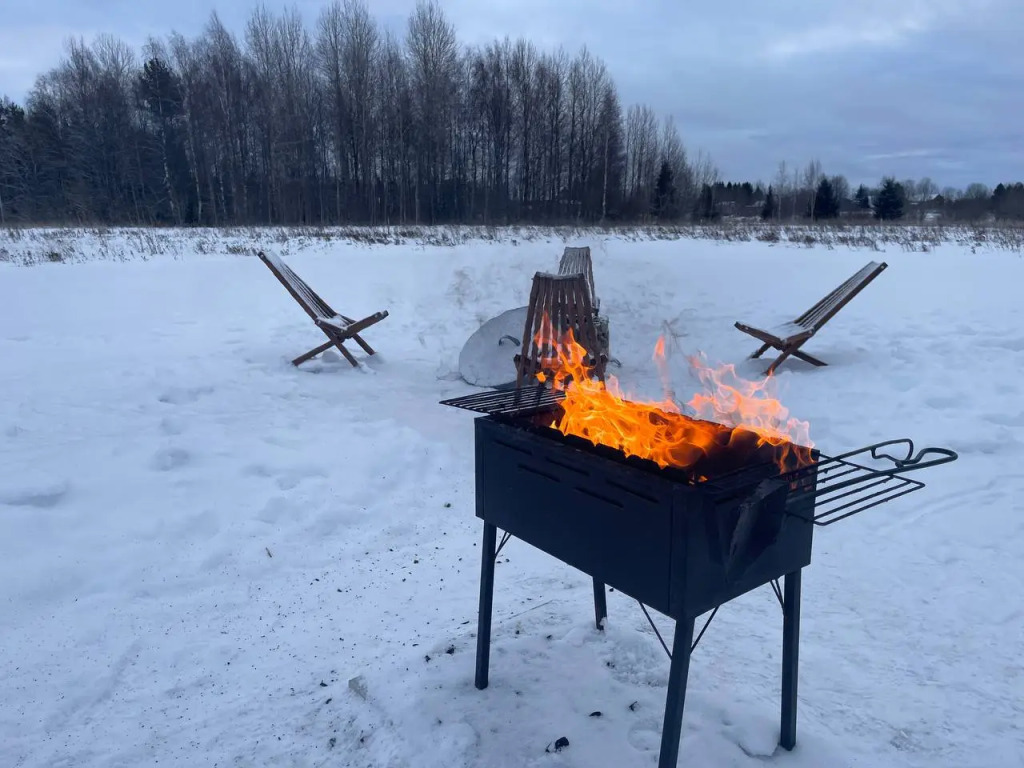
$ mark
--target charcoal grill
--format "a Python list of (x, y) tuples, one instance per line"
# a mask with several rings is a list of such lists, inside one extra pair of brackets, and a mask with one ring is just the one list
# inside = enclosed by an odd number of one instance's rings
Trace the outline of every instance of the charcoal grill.
[[(445, 405), (483, 414), (475, 420), (476, 515), (484, 521), (475, 680), (478, 690), (488, 686), (495, 559), (512, 535), (588, 574), (593, 582), (595, 621), (600, 630), (607, 615), (606, 584), (637, 600), (649, 620), (648, 606), (676, 621), (671, 650), (650, 622), (671, 660), (658, 768), (676, 766), (690, 656), (720, 606), (752, 590), (770, 583), (783, 611), (782, 691), (780, 745), (788, 751), (795, 747), (801, 579), (802, 569), (810, 563), (814, 530), (925, 487), (906, 473), (955, 460), (958, 454), (944, 448), (926, 448), (916, 453), (910, 439), (891, 440), (832, 457), (805, 448), (803, 466), (787, 467), (777, 452), (794, 446), (764, 447), (748, 452), (736, 461), (683, 470), (659, 465), (573, 436), (565, 436), (550, 426), (558, 417), (563, 394), (543, 386), (486, 392), (441, 401)], [(710, 611), (695, 640), (695, 619)], [(880, 469), (863, 465), (867, 458), (884, 463)]]

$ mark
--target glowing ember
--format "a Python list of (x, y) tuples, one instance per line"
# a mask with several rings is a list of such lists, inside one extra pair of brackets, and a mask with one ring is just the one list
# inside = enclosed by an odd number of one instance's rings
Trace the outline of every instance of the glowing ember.
[[(683, 414), (670, 396), (664, 338), (659, 338), (653, 354), (666, 388), (666, 398), (658, 403), (625, 400), (614, 377), (609, 376), (606, 383), (590, 377), (586, 350), (576, 341), (570, 328), (558, 341), (546, 317), (535, 339), (538, 349), (548, 352), (541, 364), (551, 372), (552, 388), (565, 392), (561, 415), (550, 426), (566, 435), (573, 435), (656, 463), (662, 467), (693, 468), (700, 462), (739, 464), (767, 446), (779, 467), (790, 468), (811, 462), (808, 424), (789, 417), (787, 409), (776, 399), (769, 397), (765, 390), (769, 380), (753, 382), (739, 378), (730, 364), (714, 370), (698, 358), (689, 358), (706, 391), (697, 394), (686, 404), (695, 411), (698, 420)], [(547, 381), (545, 374), (538, 373), (539, 381)]]

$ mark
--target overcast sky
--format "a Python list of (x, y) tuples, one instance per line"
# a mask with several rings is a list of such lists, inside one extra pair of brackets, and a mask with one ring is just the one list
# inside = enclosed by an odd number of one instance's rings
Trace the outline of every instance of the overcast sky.
[[(697, 3), (684, 0), (440, 0), (463, 44), (524, 36), (547, 50), (561, 45), (573, 52), (584, 44), (605, 61), (618, 86), (623, 106), (644, 101), (663, 114), (674, 113), (688, 150), (707, 149), (726, 179), (772, 180), (780, 160), (803, 166), (812, 158), (820, 159), (826, 173), (844, 173), (853, 183), (874, 182), (887, 173), (901, 178), (929, 176), (941, 187), (1024, 179), (1024, 0), (722, 0)], [(254, 3), (231, 0), (4, 0), (0, 16), (0, 93), (23, 102), (37, 75), (59, 63), (66, 37), (112, 33), (139, 50), (149, 35), (164, 37), (172, 29), (191, 37), (199, 34), (214, 9), (240, 38)], [(377, 21), (401, 32), (416, 0), (367, 0)], [(310, 29), (325, 2), (295, 1)], [(279, 12), (285, 3), (266, 2), (267, 8)]]

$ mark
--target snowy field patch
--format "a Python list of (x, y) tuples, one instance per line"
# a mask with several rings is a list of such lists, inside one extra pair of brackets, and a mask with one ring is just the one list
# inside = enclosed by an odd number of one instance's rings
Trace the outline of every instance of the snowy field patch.
[[(0, 273), (0, 734), (1, 766), (379, 766), (393, 768), (654, 766), (669, 662), (636, 603), (612, 592), (606, 633), (593, 630), (590, 579), (514, 539), (503, 549), (497, 570), (490, 688), (472, 687), (481, 524), (474, 516), (472, 416), (436, 403), (474, 390), (457, 377), (458, 351), (481, 322), (527, 302), (533, 272), (555, 269), (566, 237), (537, 231), (530, 237), (398, 240), (390, 245), (213, 232), (77, 235), (60, 258), (29, 258), (9, 236)], [(926, 490), (815, 533), (814, 560), (804, 574), (798, 746), (791, 754), (777, 748), (782, 615), (771, 589), (758, 590), (722, 608), (692, 658), (679, 765), (712, 768), (773, 765), (805, 768), (1020, 765), (1024, 735), (1024, 376), (1024, 260), (1009, 248), (938, 242), (925, 249), (784, 247), (752, 238), (742, 242), (591, 234), (568, 243), (592, 245), (595, 275), (623, 388), (639, 397), (658, 397), (662, 388), (650, 355), (659, 334), (669, 331), (673, 380), (682, 400), (694, 387), (684, 355), (700, 351), (755, 378), (763, 366), (743, 360), (758, 345), (732, 323), (777, 324), (803, 311), (871, 259), (890, 267), (803, 348), (830, 365), (786, 363), (777, 376), (781, 399), (827, 453), (903, 436), (959, 451), (959, 461), (928, 472)], [(355, 369), (335, 353), (295, 369), (288, 361), (324, 338), (252, 252), (272, 248), (338, 311), (357, 318), (385, 308), (391, 315), (364, 333), (379, 354)]]

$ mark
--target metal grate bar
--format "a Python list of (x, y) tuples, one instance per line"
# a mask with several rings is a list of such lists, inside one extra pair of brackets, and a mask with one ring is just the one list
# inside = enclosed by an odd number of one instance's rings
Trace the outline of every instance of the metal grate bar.
[(554, 410), (564, 397), (564, 392), (554, 391), (543, 385), (534, 387), (482, 392), (441, 401), (440, 404), (490, 415), (515, 416), (525, 416)]

